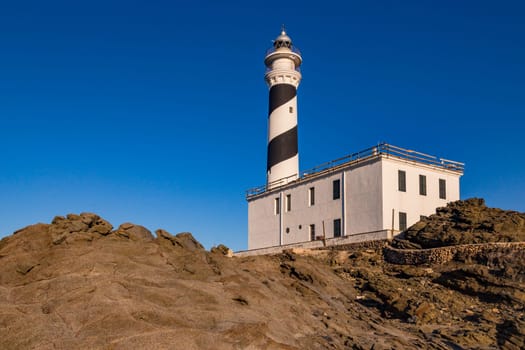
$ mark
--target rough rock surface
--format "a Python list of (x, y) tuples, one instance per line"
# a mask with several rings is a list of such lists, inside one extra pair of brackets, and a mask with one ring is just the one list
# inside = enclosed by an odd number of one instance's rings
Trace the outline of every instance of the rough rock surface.
[(467, 200), (451, 202), (446, 207), (438, 208), (435, 214), (425, 218), (409, 228), (404, 235), (405, 241), (397, 242), (398, 246), (404, 248), (430, 248), (453, 245), (494, 242), (514, 242), (525, 241), (525, 214), (514, 211), (507, 211), (500, 209), (487, 207), (483, 199), (473, 198)]
[(272, 256), (228, 257), (228, 247), (220, 246), (209, 252), (189, 233), (174, 235), (158, 229), (156, 239), (143, 227), (126, 222), (113, 231), (110, 224), (93, 213), (54, 218), (53, 224), (38, 224), (27, 227), (0, 241), (0, 349), (468, 349), (520, 349), (525, 347), (525, 317), (524, 256), (513, 256), (514, 251), (462, 261), (458, 259), (439, 266), (405, 266), (388, 264), (383, 260), (381, 244), (348, 246), (345, 250), (328, 250), (289, 252)]

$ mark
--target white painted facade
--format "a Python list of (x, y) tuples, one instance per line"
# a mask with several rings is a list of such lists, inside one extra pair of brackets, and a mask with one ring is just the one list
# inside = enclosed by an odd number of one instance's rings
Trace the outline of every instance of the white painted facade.
[[(404, 212), (406, 219), (405, 229), (420, 220), (420, 216), (427, 216), (435, 212), (435, 209), (460, 198), (460, 178), (463, 174), (463, 164), (434, 157), (389, 145), (383, 144), (350, 156), (337, 163), (333, 163), (321, 170), (308, 173), (296, 180), (278, 187), (262, 187), (248, 192), (248, 250), (308, 242), (314, 240), (334, 238), (336, 220), (340, 220), (340, 237), (354, 236), (369, 237), (375, 239), (382, 235), (388, 236), (400, 231), (400, 219)], [(405, 192), (399, 189), (399, 170), (405, 173)], [(426, 184), (424, 194), (420, 194), (420, 176), (424, 176)], [(334, 183), (339, 180), (339, 198), (334, 199)], [(440, 181), (445, 185), (444, 198), (440, 198)], [(311, 224), (315, 229), (315, 237), (311, 237)], [(313, 190), (315, 199), (312, 204), (310, 199)]]

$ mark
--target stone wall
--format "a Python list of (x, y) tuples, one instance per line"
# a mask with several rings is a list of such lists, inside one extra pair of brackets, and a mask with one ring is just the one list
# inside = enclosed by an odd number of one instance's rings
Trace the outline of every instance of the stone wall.
[(317, 249), (321, 250), (345, 251), (352, 251), (368, 249), (375, 250), (380, 250), (385, 247), (389, 245), (390, 239), (380, 239), (382, 240), (377, 240), (362, 242), (351, 243), (338, 245), (329, 246)]
[(397, 249), (387, 245), (383, 250), (384, 260), (390, 263), (404, 265), (442, 264), (453, 260), (459, 256), (463, 259), (473, 258), (480, 254), (484, 254), (510, 248), (518, 250), (525, 250), (525, 242), (505, 242), (501, 243), (495, 243), (473, 244), (451, 246), (427, 249)]
[(285, 250), (300, 248), (303, 249), (324, 249), (328, 248), (335, 249), (346, 249), (343, 247), (353, 244), (387, 240), (391, 240), (393, 236), (393, 232), (390, 230), (383, 230), (381, 231), (377, 231), (339, 237), (322, 240), (318, 240), (291, 244), (257, 249), (235, 252), (234, 255), (238, 257), (259, 255), (276, 254), (282, 253)]

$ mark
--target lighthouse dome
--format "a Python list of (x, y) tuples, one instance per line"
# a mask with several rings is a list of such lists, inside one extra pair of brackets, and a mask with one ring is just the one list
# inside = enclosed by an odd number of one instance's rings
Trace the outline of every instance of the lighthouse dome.
[(280, 35), (274, 40), (274, 45), (273, 45), (275, 49), (281, 48), (283, 47), (287, 48), (291, 48), (292, 47), (292, 43), (291, 39), (286, 33), (284, 30), (282, 30)]

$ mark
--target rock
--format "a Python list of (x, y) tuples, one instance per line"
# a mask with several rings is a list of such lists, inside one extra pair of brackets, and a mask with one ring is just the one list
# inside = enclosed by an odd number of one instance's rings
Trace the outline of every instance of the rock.
[(119, 226), (119, 229), (126, 230), (133, 228), (135, 225), (131, 223), (124, 223)]
[(204, 247), (194, 238), (192, 234), (188, 232), (183, 232), (185, 233), (180, 233), (175, 236), (176, 241), (180, 243), (184, 248), (189, 250), (192, 251), (200, 250), (204, 250)]
[(70, 213), (71, 214), (67, 214), (66, 218), (68, 219), (66, 220), (73, 221), (81, 221), (82, 219), (83, 218), (79, 215)]
[(56, 235), (53, 239), (52, 243), (55, 245), (58, 245), (65, 241), (67, 237), (67, 235), (66, 233), (63, 233)]
[(428, 302), (422, 302), (416, 307), (407, 312), (412, 315), (415, 319), (414, 318), (415, 323), (423, 324), (432, 323), (437, 319), (438, 313), (433, 304)]
[(67, 219), (63, 216), (55, 216), (52, 221), (52, 224), (58, 224), (63, 221)]
[(247, 305), (249, 304), (247, 300), (245, 300), (247, 299), (241, 296), (237, 296), (237, 297), (231, 299), (234, 301), (242, 305)]
[(104, 236), (110, 234), (113, 227), (111, 224), (97, 215), (91, 214), (87, 214), (89, 215), (84, 214), (83, 220), (88, 221), (89, 223), (89, 227), (88, 232), (97, 233)]
[(74, 221), (69, 221), (67, 227), (67, 228), (71, 233), (80, 232), (86, 232), (86, 231), (89, 227), (88, 225), (82, 222), (82, 220), (78, 220)]
[(229, 257), (233, 257), (233, 251), (229, 248), (226, 246), (222, 244), (219, 245), (210, 249), (211, 253), (223, 255)]
[(101, 218), (97, 215), (92, 213), (87, 213), (85, 212), (80, 214), (80, 220), (85, 224), (89, 226), (90, 226), (98, 220)]
[(484, 200), (479, 198), (474, 198), (449, 203), (446, 207), (436, 209), (436, 214), (424, 218), (409, 228), (404, 235), (404, 240), (395, 241), (394, 246), (401, 249), (415, 249), (419, 246), (423, 248), (430, 248), (453, 245), (496, 242), (516, 242), (525, 241), (525, 214), (513, 211), (506, 211), (496, 208), (487, 207)]
[[(54, 238), (55, 244), (59, 244), (66, 240), (70, 241), (81, 240), (90, 240), (93, 238), (88, 234), (93, 233), (105, 236), (111, 233), (112, 225), (108, 222), (95, 214), (89, 213), (81, 213), (80, 215), (74, 214), (69, 214), (65, 217), (61, 216), (56, 216), (49, 227), (48, 230)], [(63, 238), (63, 235), (70, 235), (72, 234), (81, 235), (84, 237), (69, 237)]]
[(282, 274), (288, 274), (289, 276), (305, 282), (312, 283), (313, 281), (313, 277), (308, 273), (301, 271), (295, 266), (283, 262), (280, 266)]
[(394, 239), (391, 243), (392, 246), (398, 249), (422, 249), (421, 245), (404, 239)]
[[(277, 255), (224, 258), (231, 250), (222, 244), (206, 252), (190, 233), (172, 235), (164, 230), (157, 230), (157, 239), (151, 239), (151, 232), (139, 225), (124, 223), (114, 231), (108, 231), (111, 225), (95, 214), (83, 213), (54, 218), (52, 223), (31, 225), (0, 241), (0, 349), (138, 349), (142, 348), (223, 349), (446, 349), (520, 349), (524, 347), (525, 312), (525, 250), (515, 250), (513, 245), (503, 250), (485, 250), (448, 260), (444, 263), (425, 266), (392, 265), (383, 260), (384, 243), (376, 245), (347, 245), (339, 249), (291, 250)], [(468, 230), (469, 225), (486, 229), (482, 235), (509, 229), (502, 218), (487, 219), (483, 208), (473, 209), (471, 204), (458, 203), (439, 211), (446, 217), (438, 217), (441, 227), (431, 219), (418, 227), (422, 230), (437, 226), (448, 232)], [(509, 216), (516, 226), (521, 225), (519, 217), (504, 211), (494, 211), (494, 215)], [(428, 240), (435, 239), (427, 232)]]
[(189, 251), (204, 251), (204, 247), (193, 237), (191, 233), (186, 232), (177, 234), (176, 236), (171, 235), (170, 233), (162, 229), (159, 229), (155, 231), (159, 240), (163, 242), (167, 241), (171, 243), (171, 245), (177, 247), (182, 248)]
[(129, 234), (124, 230), (117, 230), (114, 232), (117, 236), (122, 237), (128, 239), (130, 238)]
[(154, 239), (154, 238), (150, 231), (143, 226), (137, 225), (130, 223), (125, 223), (120, 225), (116, 232), (118, 232), (133, 240), (142, 241), (150, 241)]
[(31, 271), (34, 267), (38, 265), (36, 262), (24, 262), (16, 265), (16, 271), (19, 273), (23, 275), (25, 275)]
[(111, 225), (99, 224), (93, 225), (95, 226), (90, 227), (88, 232), (97, 233), (101, 235), (107, 235), (111, 233), (112, 227)]
[(398, 276), (401, 278), (424, 277), (431, 277), (433, 274), (433, 270), (430, 268), (423, 268), (414, 266), (406, 265), (399, 265), (401, 266), (396, 266), (395, 270), (400, 272)]
[(497, 326), (498, 332), (498, 341), (497, 341), (499, 348), (503, 349), (516, 350), (521, 350), (525, 348), (525, 322), (513, 319), (511, 320), (506, 320)]

